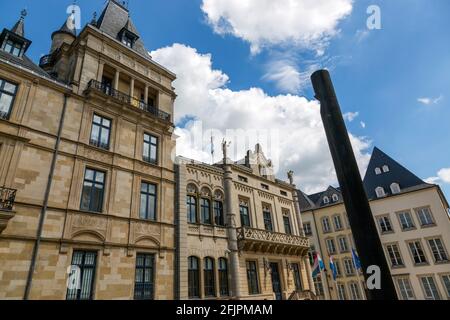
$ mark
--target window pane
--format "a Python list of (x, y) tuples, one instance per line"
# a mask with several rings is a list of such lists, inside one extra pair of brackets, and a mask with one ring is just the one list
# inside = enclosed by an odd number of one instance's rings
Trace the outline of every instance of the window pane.
[(13, 96), (12, 96), (5, 94), (1, 94), (0, 99), (0, 111), (3, 113), (8, 114), (10, 110), (12, 104)]
[(13, 84), (6, 81), (4, 82), (4, 86), (3, 90), (12, 94), (15, 94), (17, 86)]

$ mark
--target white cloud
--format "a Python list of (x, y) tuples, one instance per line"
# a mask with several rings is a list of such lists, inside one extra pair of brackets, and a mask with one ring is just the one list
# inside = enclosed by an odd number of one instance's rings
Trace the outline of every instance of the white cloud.
[(438, 96), (440, 97), (434, 98), (430, 97), (426, 97), (418, 98), (417, 101), (422, 104), (427, 105), (437, 104), (443, 100), (443, 95)]
[(264, 80), (275, 82), (277, 88), (283, 92), (294, 93), (298, 93), (303, 85), (304, 81), (301, 74), (297, 69), (297, 68), (291, 61), (287, 60), (281, 60), (270, 63), (267, 72), (263, 77)]
[(283, 44), (296, 45), (306, 48), (315, 50), (319, 55), (323, 54), (323, 48), (329, 39), (338, 33), (338, 23), (352, 12), (353, 0), (259, 0), (203, 0), (202, 9), (206, 16), (207, 21), (217, 34), (229, 34), (242, 39), (250, 43), (252, 53), (258, 53), (263, 47)]
[(369, 37), (370, 33), (371, 32), (367, 29), (360, 29), (359, 31), (358, 29), (355, 35), (356, 41), (359, 43), (363, 41)]
[(433, 184), (450, 184), (450, 168), (444, 168), (440, 170), (439, 170), (437, 174), (437, 176), (425, 179), (425, 182)]
[(363, 129), (367, 128), (366, 127), (366, 123), (363, 121), (361, 121), (360, 124)]
[(356, 118), (359, 116), (359, 112), (348, 112), (344, 114), (343, 115), (344, 119), (350, 122), (351, 122)]
[[(285, 172), (292, 168), (296, 173), (298, 186), (310, 193), (337, 182), (320, 115), (318, 103), (296, 95), (285, 95), (269, 96), (261, 88), (251, 88), (246, 90), (234, 91), (225, 87), (230, 78), (223, 72), (212, 68), (211, 55), (198, 53), (196, 49), (179, 44), (173, 45), (150, 52), (154, 59), (176, 73), (178, 78), (174, 84), (178, 97), (175, 104), (176, 121), (188, 116), (203, 120), (203, 129), (217, 129), (223, 132), (227, 129), (261, 130), (270, 129), (279, 132), (278, 144), (269, 149), (273, 152), (269, 157), (278, 156), (281, 162), (277, 166), (280, 178), (285, 179)], [(210, 135), (203, 138), (203, 144), (191, 146), (189, 138), (194, 132), (201, 133), (199, 127), (190, 122), (183, 128), (177, 128), (176, 133), (180, 138), (177, 143), (177, 153), (201, 161), (210, 162), (212, 157), (209, 153)], [(370, 158), (366, 150), (371, 143), (365, 138), (351, 136), (356, 156), (363, 172)], [(221, 159), (220, 140), (215, 142), (216, 147), (216, 160)], [(239, 147), (233, 159), (244, 156), (245, 149)], [(262, 147), (267, 151), (269, 146), (261, 141)]]

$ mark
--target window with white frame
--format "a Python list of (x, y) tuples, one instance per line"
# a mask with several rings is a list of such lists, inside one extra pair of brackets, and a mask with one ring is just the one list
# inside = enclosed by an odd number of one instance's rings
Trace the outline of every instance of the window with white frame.
[(346, 292), (344, 284), (340, 283), (337, 284), (338, 294), (338, 299), (341, 300), (347, 300)]
[(324, 233), (328, 233), (331, 232), (331, 228), (329, 219), (328, 217), (324, 217), (323, 219), (322, 217), (322, 225), (323, 231)]
[(391, 222), (389, 217), (388, 216), (378, 217), (378, 223), (380, 227), (381, 233), (388, 233), (393, 232), (393, 230)]
[(375, 190), (377, 197), (380, 198), (384, 197), (386, 195), (385, 191), (383, 187), (377, 187)]
[(328, 196), (324, 196), (323, 199), (323, 203), (325, 204), (329, 204), (330, 201)]
[(415, 210), (421, 226), (423, 227), (428, 226), (434, 225), (435, 223), (430, 208), (426, 207), (422, 208), (420, 208)]
[(400, 223), (401, 226), (403, 231), (414, 229), (415, 227), (411, 213), (408, 211), (404, 211), (406, 212), (402, 212), (398, 213), (398, 215)]
[(335, 254), (336, 252), (336, 248), (335, 244), (334, 239), (327, 239), (326, 241), (328, 253), (331, 254)]
[(333, 202), (337, 202), (339, 200), (339, 196), (337, 194), (333, 194), (332, 197)]
[(375, 174), (378, 175), (382, 174), (382, 172), (380, 168), (378, 167), (376, 167), (375, 170)]
[(397, 284), (400, 294), (400, 298), (403, 300), (414, 300), (415, 298), (414, 292), (409, 279), (408, 277), (399, 277), (397, 278), (396, 279)]
[(348, 244), (347, 242), (347, 238), (344, 236), (340, 237), (339, 236), (338, 240), (340, 251), (341, 253), (348, 252), (349, 250)]
[(333, 215), (334, 226), (335, 224), (335, 230), (341, 230), (343, 229), (341, 217), (339, 215), (335, 215), (334, 217)]
[(397, 244), (387, 244), (386, 247), (391, 262), (391, 266), (394, 267), (400, 267), (404, 265), (399, 249)]
[(304, 232), (305, 236), (311, 236), (312, 234), (312, 229), (311, 224), (310, 222), (306, 222), (304, 223), (303, 224)]
[(354, 275), (355, 271), (353, 261), (352, 259), (344, 259), (344, 266), (345, 274), (348, 275)]
[(421, 276), (420, 279), (426, 300), (440, 300), (441, 298), (439, 291), (437, 287), (433, 276)]
[(399, 194), (401, 191), (400, 185), (397, 183), (392, 183), (390, 186), (390, 187), (392, 194)]
[(350, 282), (349, 285), (351, 297), (352, 300), (361, 300), (361, 295), (359, 286), (357, 282)]
[(335, 266), (337, 276), (340, 277), (342, 276), (342, 272), (340, 262), (339, 260), (334, 259), (333, 262)]
[(427, 263), (427, 261), (420, 241), (418, 240), (408, 243), (412, 257), (415, 264), (418, 265)]
[(435, 261), (437, 263), (448, 262), (448, 256), (441, 239), (439, 238), (431, 238), (433, 239), (428, 239), (428, 242)]
[(388, 165), (385, 165), (382, 167), (383, 173), (386, 173), (390, 172), (390, 169)]
[(450, 298), (450, 274), (446, 274), (441, 276), (442, 282), (443, 284), (448, 298)]

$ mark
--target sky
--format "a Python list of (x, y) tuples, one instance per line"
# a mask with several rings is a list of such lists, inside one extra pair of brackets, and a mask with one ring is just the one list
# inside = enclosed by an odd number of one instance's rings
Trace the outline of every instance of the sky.
[[(178, 97), (175, 106), (176, 133), (179, 137), (176, 153), (206, 162), (218, 161), (221, 156), (220, 143), (224, 134), (231, 142), (231, 157), (236, 160), (245, 154), (242, 136), (251, 148), (258, 141), (274, 164), (278, 178), (286, 179), (287, 170), (294, 170), (297, 186), (307, 192), (317, 192), (337, 182), (320, 115), (309, 78), (314, 70), (325, 68), (330, 71), (362, 174), (364, 173), (374, 146), (378, 147), (424, 180), (441, 185), (446, 195), (450, 195), (450, 128), (450, 43), (449, 39), (450, 21), (447, 14), (450, 10), (450, 0), (250, 0), (129, 0), (131, 17), (153, 59), (176, 73), (178, 78), (174, 84)], [(22, 9), (28, 9), (25, 28), (27, 38), (33, 41), (28, 54), (35, 62), (50, 49), (50, 34), (61, 26), (67, 17), (66, 9), (74, 1), (56, 0), (0, 0), (0, 11), (9, 13), (2, 16), (1, 27), (11, 27), (17, 20)], [(91, 20), (94, 10), (100, 15), (106, 0), (78, 0), (82, 27)], [(211, 134), (215, 152), (211, 159)]]

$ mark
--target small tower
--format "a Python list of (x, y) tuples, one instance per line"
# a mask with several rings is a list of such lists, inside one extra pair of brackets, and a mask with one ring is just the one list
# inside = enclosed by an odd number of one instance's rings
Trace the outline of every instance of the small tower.
[(52, 33), (52, 43), (50, 53), (51, 54), (56, 50), (60, 48), (64, 44), (71, 45), (76, 38), (75, 18), (74, 11), (63, 24), (60, 29)]
[(22, 10), (20, 18), (10, 30), (4, 28), (0, 36), (0, 41), (1, 49), (6, 52), (18, 58), (22, 58), (31, 44), (31, 41), (25, 38), (24, 25), (24, 20), (27, 14), (27, 10)]

